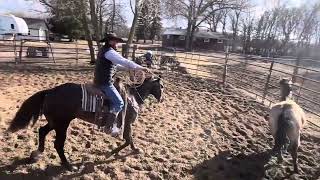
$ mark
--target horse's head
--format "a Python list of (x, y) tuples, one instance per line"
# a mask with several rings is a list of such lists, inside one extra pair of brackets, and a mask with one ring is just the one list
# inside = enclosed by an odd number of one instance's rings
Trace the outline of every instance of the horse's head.
[(146, 79), (143, 84), (139, 87), (139, 91), (142, 91), (139, 93), (146, 95), (152, 94), (158, 101), (158, 102), (162, 102), (164, 100), (163, 95), (164, 88), (163, 83), (161, 79), (161, 76), (160, 76), (156, 78), (151, 77)]
[(280, 80), (280, 86), (281, 100), (285, 100), (286, 98), (291, 96), (292, 90), (292, 80), (288, 78), (284, 78)]

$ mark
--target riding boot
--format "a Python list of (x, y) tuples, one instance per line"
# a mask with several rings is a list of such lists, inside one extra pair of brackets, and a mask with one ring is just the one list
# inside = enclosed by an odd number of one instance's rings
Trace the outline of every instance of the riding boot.
[[(109, 117), (105, 120), (112, 122), (111, 129), (111, 136), (115, 137), (119, 136), (121, 132), (121, 128), (118, 128), (117, 125), (118, 113), (112, 113), (114, 112), (110, 113), (109, 113), (107, 117)], [(105, 130), (106, 132), (110, 132), (109, 128), (111, 128), (107, 126), (104, 128), (106, 128)]]

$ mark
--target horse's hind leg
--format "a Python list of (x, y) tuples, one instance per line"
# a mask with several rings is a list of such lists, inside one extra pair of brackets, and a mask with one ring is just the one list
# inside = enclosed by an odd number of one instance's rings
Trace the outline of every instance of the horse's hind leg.
[(66, 138), (67, 129), (69, 124), (68, 125), (64, 127), (60, 127), (60, 129), (56, 128), (55, 127), (56, 135), (56, 140), (54, 142), (54, 146), (61, 160), (61, 162), (62, 166), (63, 166), (70, 171), (78, 170), (77, 169), (76, 167), (71, 165), (68, 161), (64, 153), (64, 145)]
[(298, 158), (297, 155), (298, 148), (300, 144), (300, 132), (297, 132), (299, 133), (295, 133), (298, 135), (293, 138), (290, 138), (290, 141), (289, 150), (293, 159), (294, 171), (295, 173), (299, 173), (299, 171), (297, 161)]
[(46, 125), (40, 128), (39, 129), (39, 140), (38, 151), (42, 152), (44, 151), (45, 143), (45, 138), (48, 133), (52, 130), (53, 130), (52, 126), (51, 128), (48, 122)]
[(52, 126), (51, 128), (48, 122), (45, 126), (39, 128), (39, 140), (38, 149), (32, 152), (30, 157), (30, 161), (33, 162), (37, 162), (39, 160), (40, 154), (44, 152), (45, 140), (46, 135), (52, 130), (53, 130)]
[(299, 173), (297, 162), (297, 155), (298, 147), (298, 143), (294, 142), (292, 145), (291, 150), (290, 152), (293, 159), (294, 168), (294, 172), (297, 173)]

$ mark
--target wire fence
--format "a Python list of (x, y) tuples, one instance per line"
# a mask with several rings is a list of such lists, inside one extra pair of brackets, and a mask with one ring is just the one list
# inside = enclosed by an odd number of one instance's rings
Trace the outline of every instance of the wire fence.
[[(174, 49), (163, 48), (154, 46), (140, 46), (134, 45), (129, 48), (122, 44), (118, 50), (122, 52), (124, 56), (127, 51), (127, 58), (131, 59), (137, 62), (144, 63), (144, 59), (143, 55), (149, 50), (153, 51), (155, 66), (165, 71), (185, 74), (202, 78), (219, 81), (225, 85), (230, 85), (247, 91), (263, 103), (270, 105), (279, 101), (280, 96), (279, 80), (284, 77), (289, 77), (294, 79), (294, 85), (293, 94), (295, 101), (299, 103), (305, 110), (319, 117), (320, 117), (320, 60), (308, 59), (299, 59), (300, 65), (295, 65), (298, 59), (292, 57), (270, 58), (263, 58), (255, 56), (247, 56), (225, 52), (226, 53), (201, 53), (178, 51)], [(90, 55), (88, 45), (86, 41), (63, 42), (55, 42), (24, 39), (8, 40), (0, 41), (0, 61), (12, 61), (18, 63), (33, 61), (42, 62), (50, 62), (54, 63), (61, 61), (78, 64), (79, 61), (86, 61), (90, 60)], [(95, 53), (99, 49), (94, 45)]]
[[(320, 117), (320, 60), (306, 59), (303, 58), (299, 59), (301, 65), (295, 65), (298, 58), (286, 60), (285, 58), (263, 58), (254, 58), (237, 54), (227, 53), (198, 53), (178, 51), (170, 51), (161, 49), (155, 52), (156, 59), (161, 62), (164, 58), (172, 58), (172, 64), (175, 65), (169, 69), (172, 71), (179, 71), (179, 73), (185, 73), (190, 75), (218, 81), (226, 85), (230, 85), (244, 90), (253, 95), (256, 99), (269, 106), (273, 103), (279, 102), (280, 98), (280, 91), (279, 82), (282, 77), (291, 78), (294, 80), (293, 89), (293, 99), (297, 102), (308, 112)], [(140, 52), (135, 54), (143, 55), (146, 50), (140, 50)], [(170, 67), (170, 62), (167, 63)]]

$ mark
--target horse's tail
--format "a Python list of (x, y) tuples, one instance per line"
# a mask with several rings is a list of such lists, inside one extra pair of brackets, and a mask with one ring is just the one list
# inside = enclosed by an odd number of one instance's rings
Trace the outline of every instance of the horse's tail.
[(278, 150), (279, 150), (286, 144), (287, 138), (287, 132), (292, 126), (293, 125), (289, 115), (285, 112), (289, 109), (292, 108), (291, 105), (287, 104), (284, 104), (283, 108), (278, 120), (278, 126), (276, 134), (276, 138), (275, 143)]
[(36, 93), (23, 102), (23, 103), (10, 124), (10, 125), (7, 131), (10, 132), (15, 132), (28, 126), (31, 120), (33, 120), (33, 126), (42, 114), (42, 110), (44, 99), (46, 94), (50, 92), (50, 88), (49, 90), (44, 90)]

